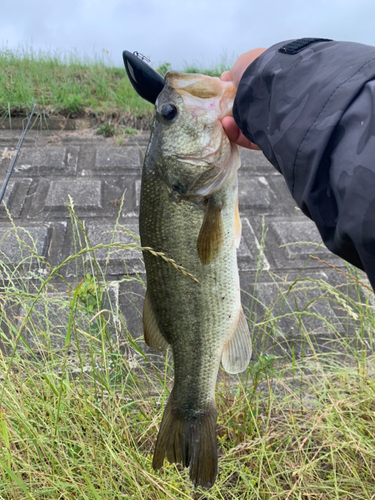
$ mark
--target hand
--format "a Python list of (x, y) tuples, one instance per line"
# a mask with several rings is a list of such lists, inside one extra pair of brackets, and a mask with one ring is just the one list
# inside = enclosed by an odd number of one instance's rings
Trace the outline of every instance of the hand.
[(235, 62), (231, 70), (222, 73), (221, 78), (222, 81), (233, 81), (237, 88), (244, 72), (251, 63), (260, 55), (268, 49), (262, 48), (258, 48), (249, 51), (239, 56)]
[[(257, 48), (259, 49), (254, 49), (243, 54), (236, 60), (231, 70), (224, 72), (221, 76), (221, 81), (233, 81), (237, 88), (244, 72), (253, 61), (267, 49), (263, 48)], [(241, 146), (249, 149), (260, 150), (260, 148), (245, 137), (240, 130), (231, 116), (227, 116), (222, 119), (222, 125), (230, 140), (235, 143)]]
[(230, 141), (240, 146), (244, 147), (248, 149), (257, 150), (261, 150), (257, 145), (246, 138), (239, 128), (235, 122), (234, 118), (231, 116), (225, 116), (221, 121), (223, 129), (224, 129)]

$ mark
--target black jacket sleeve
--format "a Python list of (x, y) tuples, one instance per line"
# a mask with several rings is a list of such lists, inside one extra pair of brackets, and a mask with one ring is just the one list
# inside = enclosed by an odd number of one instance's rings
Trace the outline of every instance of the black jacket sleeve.
[(233, 110), (235, 121), (246, 137), (258, 145), (267, 158), (284, 177), (295, 200), (303, 212), (315, 222), (327, 247), (334, 253), (367, 272), (373, 287), (375, 287), (375, 47), (346, 42), (307, 40), (279, 43), (266, 51), (247, 68), (240, 82)]

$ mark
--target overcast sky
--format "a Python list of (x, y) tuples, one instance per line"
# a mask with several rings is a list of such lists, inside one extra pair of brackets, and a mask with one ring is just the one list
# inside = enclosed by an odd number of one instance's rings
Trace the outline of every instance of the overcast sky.
[(28, 0), (1, 0), (0, 29), (0, 40), (3, 48), (17, 49), (20, 45), (46, 50), (76, 51), (90, 56), (108, 51), (114, 64), (122, 65), (121, 54), (124, 49), (132, 51), (136, 50), (150, 57), (154, 66), (169, 61), (174, 69), (184, 69), (185, 64), (199, 63), (203, 66), (211, 66), (221, 60), (225, 55), (232, 61), (243, 52), (256, 47), (268, 47), (276, 42), (299, 37), (321, 37), (354, 41), (375, 45), (375, 0), (317, 0), (308, 2), (299, 0), (187, 0), (66, 0), (59, 1), (39, 0), (35, 3)]

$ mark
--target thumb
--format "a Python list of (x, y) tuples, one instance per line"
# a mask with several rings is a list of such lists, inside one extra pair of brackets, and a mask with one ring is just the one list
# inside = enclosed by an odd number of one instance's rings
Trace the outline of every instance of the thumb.
[(232, 71), (230, 70), (222, 73), (220, 78), (221, 78), (222, 81), (233, 81), (232, 75)]
[(247, 149), (260, 150), (258, 146), (245, 137), (240, 130), (231, 116), (225, 116), (222, 120), (222, 125), (230, 141), (231, 141), (240, 146), (247, 148)]

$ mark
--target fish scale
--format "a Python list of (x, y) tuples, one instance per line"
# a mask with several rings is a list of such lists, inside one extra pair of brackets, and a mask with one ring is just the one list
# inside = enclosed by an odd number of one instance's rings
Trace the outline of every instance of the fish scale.
[(237, 170), (239, 166), (237, 147), (230, 143), (218, 119), (230, 110), (234, 93), (228, 84), (207, 76), (170, 73), (166, 76), (165, 85), (156, 102), (154, 124), (145, 158), (142, 175), (140, 211), (140, 231), (142, 246), (161, 252), (194, 276), (195, 281), (168, 262), (146, 250), (144, 256), (147, 278), (147, 290), (144, 309), (144, 327), (146, 343), (161, 350), (169, 344), (172, 350), (174, 362), (174, 385), (165, 409), (155, 449), (153, 465), (156, 469), (162, 466), (164, 458), (190, 467), (190, 476), (195, 485), (209, 487), (214, 483), (217, 471), (216, 415), (215, 388), (220, 361), (229, 372), (234, 373), (244, 370), (251, 356), (250, 334), (240, 301), (240, 291), (236, 252), (240, 224), (238, 218)]

